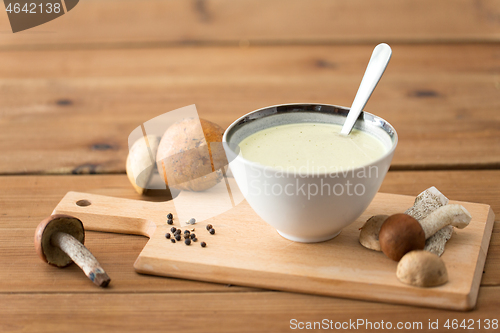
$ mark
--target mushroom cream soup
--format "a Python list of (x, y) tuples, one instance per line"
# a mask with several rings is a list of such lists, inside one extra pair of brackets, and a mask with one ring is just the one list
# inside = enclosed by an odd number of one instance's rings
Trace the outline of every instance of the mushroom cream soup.
[(241, 156), (250, 161), (259, 163), (263, 165), (291, 172), (310, 173), (330, 173), (367, 165), (383, 156), (388, 150), (381, 141), (371, 134), (355, 129), (347, 136), (340, 135), (341, 125), (322, 123), (296, 123), (276, 126), (259, 131), (242, 140), (239, 146)]

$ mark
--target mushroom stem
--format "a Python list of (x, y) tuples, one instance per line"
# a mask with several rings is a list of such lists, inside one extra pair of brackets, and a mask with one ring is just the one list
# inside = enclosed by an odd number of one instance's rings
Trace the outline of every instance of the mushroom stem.
[(74, 237), (64, 232), (56, 232), (51, 238), (51, 245), (58, 247), (64, 252), (83, 270), (86, 275), (92, 282), (100, 287), (106, 287), (110, 281), (109, 277), (96, 259), (86, 247)]
[(437, 209), (430, 214), (425, 218), (423, 220), (419, 221), (424, 231), (426, 239), (435, 234), (436, 232), (449, 225), (462, 229), (468, 225), (472, 218), (470, 214), (463, 206), (456, 204), (450, 204), (441, 207)]

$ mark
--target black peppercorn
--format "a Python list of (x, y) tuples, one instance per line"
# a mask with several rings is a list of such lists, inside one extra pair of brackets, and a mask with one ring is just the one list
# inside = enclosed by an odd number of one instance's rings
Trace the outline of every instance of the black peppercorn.
[(209, 230), (213, 228), (214, 227), (210, 224), (209, 223), (206, 227), (207, 230)]
[(177, 228), (176, 230), (176, 227), (173, 227), (169, 230), (173, 233), (176, 232)]
[(192, 239), (193, 242), (197, 242), (199, 240), (196, 238), (197, 237), (193, 238)]
[(172, 213), (168, 213), (167, 215), (167, 219), (173, 219), (173, 214)]
[(186, 241), (184, 241), (186, 245), (190, 245), (191, 244), (191, 240), (188, 238), (186, 239), (184, 240)]
[(175, 238), (178, 242), (179, 241), (181, 240), (181, 236), (180, 235), (176, 235)]
[(180, 235), (181, 231), (180, 229), (177, 229), (174, 234), (179, 235)]
[(184, 238), (186, 239), (190, 238), (190, 235), (188, 234), (184, 234)]
[(176, 240), (175, 239), (171, 239), (172, 244), (173, 243), (176, 243)]
[(196, 234), (193, 233), (190, 235), (191, 239), (192, 239), (196, 238)]
[(168, 219), (167, 222), (167, 224), (172, 225), (173, 224), (173, 220), (172, 219)]
[(185, 230), (184, 233), (185, 234), (189, 235), (190, 233), (190, 231), (189, 230)]
[(210, 234), (213, 235), (215, 234), (215, 229), (213, 228), (212, 227), (209, 231)]
[(201, 247), (206, 247), (207, 244), (205, 242), (201, 242), (200, 246), (201, 244)]
[(171, 234), (170, 233), (166, 233), (165, 236), (168, 240), (169, 239), (171, 238)]

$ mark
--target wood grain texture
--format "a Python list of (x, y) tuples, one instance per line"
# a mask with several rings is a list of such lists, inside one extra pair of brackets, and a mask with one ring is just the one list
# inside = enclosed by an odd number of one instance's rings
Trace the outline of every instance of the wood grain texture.
[[(472, 320), (497, 319), (500, 305), (500, 287), (486, 287), (481, 289), (479, 300), (474, 312), (460, 312), (348, 300), (344, 299), (277, 292), (217, 293), (138, 293), (116, 294), (93, 293), (35, 294), (19, 294), (3, 295), (0, 299), (0, 328), (3, 332), (45, 332), (49, 333), (84, 332), (191, 332), (290, 332), (292, 319), (302, 322), (320, 322), (324, 319), (342, 323), (359, 319), (372, 322), (391, 322), (395, 328), (398, 322), (414, 324), (422, 323), (421, 329), (417, 326), (408, 332), (434, 332), (438, 330), (429, 330), (428, 322), (438, 320), (440, 331), (447, 331), (443, 326), (447, 319)], [(368, 329), (363, 325), (357, 330), (378, 332), (383, 330)], [(475, 330), (479, 331), (476, 323)]]
[[(125, 175), (89, 176), (0, 176), (0, 268), (0, 313), (0, 330), (4, 332), (37, 332), (100, 331), (141, 332), (190, 331), (221, 332), (290, 331), (290, 319), (295, 318), (300, 321), (319, 321), (326, 318), (338, 321), (361, 318), (373, 321), (439, 321), (443, 323), (448, 319), (471, 319), (498, 318), (499, 287), (487, 287), (500, 285), (500, 224), (496, 222), (494, 228), (475, 310), (466, 313), (422, 308), (280, 292), (248, 292), (252, 289), (190, 281), (181, 279), (148, 276), (135, 273), (133, 263), (147, 242), (147, 237), (95, 232), (87, 232), (86, 244), (107, 270), (114, 281), (108, 290), (101, 290), (94, 287), (75, 265), (62, 270), (47, 266), (37, 257), (32, 244), (34, 230), (39, 221), (50, 213), (68, 190), (84, 191), (104, 195), (135, 199), (141, 198), (130, 185)], [(380, 190), (386, 192), (414, 195), (434, 184), (451, 199), (489, 203), (498, 216), (500, 212), (500, 204), (497, 199), (500, 195), (500, 171), (477, 171), (389, 172)], [(160, 195), (149, 200), (163, 200)], [(59, 320), (52, 320), (57, 311)]]
[[(200, 193), (183, 191), (172, 202), (154, 203), (94, 195), (78, 192), (68, 192), (54, 210), (54, 214), (66, 214), (82, 219), (85, 229), (120, 233), (149, 235), (150, 239), (134, 264), (134, 268), (141, 273), (262, 288), (394, 303), (416, 305), (461, 310), (469, 310), (474, 307), (492, 231), (494, 215), (488, 205), (451, 201), (462, 205), (474, 216), (466, 231), (455, 231), (455, 236), (447, 243), (446, 250), (442, 257), (447, 266), (449, 282), (440, 287), (424, 289), (412, 287), (399, 282), (395, 275), (396, 262), (389, 260), (381, 253), (365, 249), (358, 243), (359, 229), (369, 217), (379, 214), (391, 215), (405, 210), (413, 205), (414, 197), (379, 193), (364, 213), (353, 223), (343, 229), (340, 235), (327, 242), (304, 244), (289, 241), (278, 235), (274, 228), (264, 222), (244, 200), (233, 208), (225, 207), (224, 203), (214, 199), (222, 189), (215, 187)], [(164, 238), (170, 227), (166, 224), (165, 217), (168, 212), (174, 213), (174, 226), (185, 230), (195, 227), (200, 242), (206, 240), (208, 247), (203, 249), (196, 243), (186, 247), (181, 241), (174, 244)], [(205, 201), (211, 201), (208, 209), (222, 212), (216, 216), (187, 227), (183, 218), (178, 219), (177, 200), (184, 200), (192, 204), (191, 215), (199, 219), (197, 212)], [(208, 234), (204, 227), (209, 224), (213, 224), (217, 231), (214, 236)], [(77, 204), (82, 199), (91, 204), (83, 207)]]
[[(197, 104), (199, 115), (225, 127), (241, 115), (261, 107), (283, 103), (306, 102), (350, 105), (372, 49), (371, 45), (330, 46), (232, 47), (175, 48), (128, 50), (48, 51), (10, 51), (1, 53), (0, 74), (0, 90), (3, 96), (0, 117), (0, 174), (37, 173), (123, 173), (128, 150), (127, 137), (133, 129), (151, 118), (186, 105)], [(496, 44), (461, 44), (457, 45), (393, 45), (394, 54), (387, 71), (365, 109), (388, 120), (398, 131), (400, 139), (393, 162), (394, 169), (427, 168), (473, 168), (496, 167), (500, 165), (499, 70), (500, 47)]]
[(387, 42), (402, 41), (408, 42), (435, 41), (498, 41), (500, 37), (499, 0), (445, 0), (437, 2), (430, 0), (414, 2), (383, 0), (376, 1), (358, 0), (345, 2), (341, 1), (315, 0), (314, 4), (300, 0), (188, 0), (144, 0), (140, 2), (116, 0), (83, 0), (70, 12), (56, 20), (23, 32), (12, 34), (6, 15), (0, 16), (0, 30), (10, 33), (2, 34), (2, 48), (11, 48), (17, 46), (32, 46), (93, 47), (97, 45), (133, 45), (137, 43), (237, 43), (241, 41), (255, 43), (319, 42), (376, 43), (382, 40)]
[[(391, 1), (289, 0), (84, 0), (63, 17), (27, 31), (12, 34), (5, 14), (0, 16), (0, 311), (0, 331), (5, 332), (180, 332), (290, 332), (290, 319), (319, 322), (325, 318), (340, 322), (362, 318), (372, 321), (422, 321), (424, 333), (429, 321), (498, 319), (500, 292), (500, 140), (499, 96), (500, 86), (500, 0)], [(468, 313), (263, 290), (136, 274), (132, 265), (148, 241), (146, 237), (88, 231), (86, 244), (114, 279), (110, 289), (102, 290), (93, 286), (76, 266), (56, 270), (40, 261), (33, 248), (33, 235), (36, 225), (51, 212), (68, 190), (133, 199), (165, 201), (169, 195), (156, 192), (153, 197), (141, 198), (131, 187), (124, 173), (128, 133), (147, 119), (195, 102), (201, 115), (224, 126), (253, 109), (286, 102), (320, 102), (349, 106), (374, 45), (382, 41), (390, 43), (395, 53), (379, 86), (366, 108), (390, 121), (401, 135), (393, 166), (380, 191), (414, 196), (433, 184), (451, 199), (490, 204), (497, 217), (490, 242), (476, 308)], [(83, 176), (79, 173), (120, 173), (115, 175)], [(76, 174), (71, 176), (35, 176), (31, 174)], [(393, 171), (414, 169), (443, 170), (439, 171)]]
[[(141, 199), (129, 183), (125, 175), (89, 176), (0, 176), (0, 254), (0, 292), (95, 292), (94, 286), (86, 280), (77, 267), (69, 267), (63, 270), (53, 268), (43, 263), (36, 255), (33, 245), (34, 230), (40, 221), (50, 214), (67, 191), (75, 190), (110, 196), (134, 199)], [(176, 279), (143, 276), (134, 272), (133, 265), (139, 254), (148, 241), (147, 237), (110, 234), (111, 233), (87, 232), (86, 244), (114, 280), (109, 290), (123, 292), (129, 290), (154, 292), (165, 292), (179, 290), (212, 290), (214, 285)], [(456, 200), (480, 202), (490, 204), (498, 219), (500, 215), (500, 203), (497, 199), (500, 195), (500, 171), (485, 171), (390, 172), (382, 185), (381, 191), (415, 196), (425, 188), (435, 185), (448, 197)], [(497, 221), (494, 227), (481, 285), (500, 285), (500, 225)], [(163, 200), (161, 195), (142, 199)]]

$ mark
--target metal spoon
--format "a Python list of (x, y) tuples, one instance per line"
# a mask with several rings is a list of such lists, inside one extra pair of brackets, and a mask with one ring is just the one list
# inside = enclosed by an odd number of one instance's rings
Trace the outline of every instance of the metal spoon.
[(349, 135), (355, 123), (384, 72), (391, 57), (392, 53), (391, 47), (383, 42), (375, 47), (364, 75), (358, 90), (340, 134), (345, 136)]

